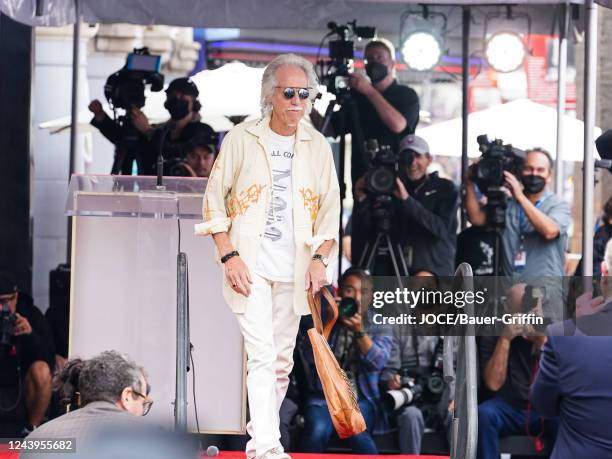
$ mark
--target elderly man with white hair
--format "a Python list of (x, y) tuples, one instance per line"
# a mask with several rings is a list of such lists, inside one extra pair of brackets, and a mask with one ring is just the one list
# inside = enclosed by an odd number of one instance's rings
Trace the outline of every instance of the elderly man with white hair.
[(247, 459), (288, 459), (280, 443), (279, 422), (279, 408), (285, 396), (293, 363), (292, 356), (301, 315), (309, 314), (307, 295), (317, 293), (327, 281), (326, 267), (336, 257), (340, 207), (339, 186), (330, 145), (322, 135), (301, 120), (311, 110), (318, 83), (312, 65), (304, 58), (291, 54), (283, 54), (270, 62), (263, 74), (261, 96), (262, 118), (240, 124), (226, 135), (211, 174), (204, 198), (203, 223), (196, 225), (196, 234), (213, 236), (219, 260), (223, 265), (224, 276), (223, 289), (224, 297), (236, 317), (243, 336), (247, 355), (247, 387), (251, 419), (246, 428), (252, 439), (246, 444)]

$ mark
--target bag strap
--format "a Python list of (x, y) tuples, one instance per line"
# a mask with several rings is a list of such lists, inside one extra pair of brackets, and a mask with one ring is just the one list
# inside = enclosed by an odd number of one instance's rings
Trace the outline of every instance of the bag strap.
[[(332, 330), (338, 318), (338, 307), (335, 300), (327, 288), (323, 287), (320, 292), (313, 296), (310, 292), (306, 293), (309, 306), (312, 316), (316, 331), (321, 334), (328, 340)], [(321, 294), (325, 297), (332, 311), (332, 318), (323, 326), (322, 322), (321, 305)]]

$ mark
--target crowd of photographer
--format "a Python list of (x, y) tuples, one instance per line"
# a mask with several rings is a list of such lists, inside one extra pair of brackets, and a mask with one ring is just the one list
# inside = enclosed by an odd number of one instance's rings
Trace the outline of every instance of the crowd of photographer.
[[(414, 134), (419, 118), (419, 100), (414, 90), (395, 81), (394, 47), (384, 39), (371, 40), (364, 52), (366, 75), (345, 72), (346, 40), (329, 48), (338, 72), (327, 79), (341, 107), (322, 115), (313, 110), (310, 121), (327, 135), (352, 134), (351, 170), (354, 204), (344, 250), (354, 266), (343, 273), (336, 293), (341, 315), (330, 335), (329, 346), (353, 387), (368, 430), (344, 442), (356, 454), (379, 454), (376, 436), (393, 433), (402, 454), (421, 454), (425, 431), (437, 431), (448, 439), (454, 406), (454, 388), (445, 382), (442, 373), (442, 336), (421, 336), (409, 327), (374, 327), (372, 321), (373, 276), (409, 277), (436, 280), (451, 276), (460, 262), (468, 262), (476, 275), (505, 276), (506, 310), (518, 314), (537, 306), (555, 320), (555, 307), (563, 302), (563, 292), (555, 282), (540, 286), (543, 296), (528, 283), (534, 279), (561, 279), (565, 274), (565, 254), (571, 217), (568, 203), (548, 189), (554, 173), (551, 154), (538, 147), (524, 152), (480, 136), (481, 159), (470, 167), (465, 178), (465, 211), (472, 226), (458, 235), (459, 190), (456, 184), (429, 170), (433, 159), (428, 143)], [(499, 458), (501, 437), (518, 434), (533, 438), (537, 450), (543, 450), (543, 439), (558, 435), (555, 457), (601, 457), (612, 453), (612, 438), (588, 421), (589, 413), (600, 413), (600, 419), (609, 420), (612, 396), (602, 382), (612, 369), (609, 358), (599, 368), (594, 359), (611, 345), (610, 339), (573, 341), (590, 356), (581, 360), (569, 338), (535, 335), (518, 325), (506, 325), (499, 336), (483, 336), (478, 339), (480, 387), (478, 417), (478, 458)], [(114, 108), (125, 109), (125, 116), (110, 118), (98, 100), (91, 101), (92, 123), (116, 148), (112, 173), (208, 177), (215, 161), (217, 138), (211, 127), (201, 122), (197, 86), (187, 78), (176, 78), (165, 91), (170, 121), (153, 127), (141, 110), (144, 105), (144, 79), (158, 92), (164, 85), (158, 61), (141, 50), (131, 55), (125, 68), (109, 77), (104, 92)], [(56, 363), (52, 333), (40, 311), (17, 288), (9, 275), (0, 274), (0, 392), (1, 410), (6, 412), (7, 401), (24, 399), (29, 431), (43, 423), (52, 397), (51, 379)], [(308, 315), (301, 319), (289, 392), (279, 412), (284, 450), (320, 453), (329, 449), (334, 433), (307, 334), (313, 320)], [(150, 409), (149, 386), (143, 369), (110, 352), (88, 362), (70, 361), (61, 374), (63, 387), (91, 372), (90, 380), (103, 368), (117, 366), (116, 379), (100, 374), (99, 380), (113, 386), (87, 400), (77, 416), (61, 417), (37, 431), (41, 436), (55, 429), (86, 427), (89, 414), (106, 411), (109, 417), (133, 421), (125, 412), (141, 415)], [(612, 269), (612, 196), (606, 205), (604, 220), (595, 237), (595, 258), (601, 267), (603, 300), (583, 297), (578, 301), (585, 317), (582, 330), (606, 323), (612, 292), (609, 277)], [(571, 374), (580, 368), (598, 387), (585, 387)], [(300, 88), (289, 88), (291, 100)], [(606, 402), (595, 407), (597, 397)]]

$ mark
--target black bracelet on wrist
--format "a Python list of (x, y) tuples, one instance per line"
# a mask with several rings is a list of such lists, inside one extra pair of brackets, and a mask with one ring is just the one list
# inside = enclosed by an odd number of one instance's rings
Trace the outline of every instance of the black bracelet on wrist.
[(359, 339), (364, 337), (368, 334), (364, 331), (358, 331), (360, 332), (355, 332), (354, 335), (355, 339)]
[(239, 252), (236, 250), (235, 250), (228, 253), (221, 257), (221, 263), (225, 263), (231, 258), (235, 256), (239, 256)]

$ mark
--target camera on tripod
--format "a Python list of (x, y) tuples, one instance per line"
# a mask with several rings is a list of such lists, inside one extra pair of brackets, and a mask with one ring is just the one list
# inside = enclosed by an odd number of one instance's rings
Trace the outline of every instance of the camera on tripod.
[(349, 90), (349, 79), (353, 71), (354, 47), (354, 38), (363, 39), (373, 39), (376, 35), (376, 28), (367, 26), (356, 26), (356, 19), (344, 25), (339, 25), (335, 22), (329, 22), (327, 25), (330, 30), (323, 40), (328, 37), (335, 35), (338, 39), (330, 40), (328, 47), (329, 53), (329, 61), (321, 60), (317, 63), (319, 67), (319, 76), (320, 80), (326, 87), (328, 92), (335, 94), (337, 99), (341, 104), (343, 97), (348, 96)]
[(486, 135), (481, 135), (476, 138), (479, 145), (479, 149), (482, 153), (481, 159), (474, 168), (473, 180), (483, 192), (492, 187), (500, 187), (505, 183), (504, 171), (507, 171), (520, 178), (521, 173), (526, 154), (523, 151), (513, 147), (509, 144), (504, 144), (502, 139), (497, 139), (490, 141)]
[(139, 48), (135, 48), (133, 53), (128, 54), (125, 66), (108, 77), (104, 87), (104, 92), (105, 96), (113, 108), (113, 109), (120, 108), (128, 110), (134, 106), (140, 108), (144, 106), (145, 102), (145, 86), (150, 83), (152, 92), (158, 92), (163, 89), (164, 77), (160, 72), (161, 62), (161, 56), (157, 55), (151, 55), (147, 47)]
[[(128, 54), (125, 66), (108, 77), (104, 87), (104, 94), (114, 113), (114, 119), (120, 129), (120, 135), (116, 145), (118, 150), (128, 153), (127, 158), (136, 158), (142, 141), (142, 136), (134, 126), (131, 119), (131, 111), (133, 107), (142, 108), (145, 104), (145, 91), (146, 85), (150, 85), (151, 91), (156, 92), (163, 90), (164, 77), (160, 72), (161, 56), (150, 54), (147, 47), (138, 49), (135, 48), (133, 53)], [(125, 154), (119, 158), (116, 154), (111, 173), (116, 174), (124, 170)], [(125, 109), (125, 114), (117, 117), (117, 109)], [(126, 166), (131, 170), (131, 164)]]
[(490, 141), (486, 135), (481, 135), (476, 138), (482, 155), (479, 162), (473, 167), (472, 179), (487, 198), (486, 212), (487, 216), (487, 223), (494, 228), (500, 230), (505, 227), (505, 213), (507, 206), (507, 196), (502, 187), (505, 181), (504, 172), (508, 171), (520, 179), (521, 173), (526, 155), (524, 151), (513, 147), (509, 144), (504, 144), (500, 138)]

